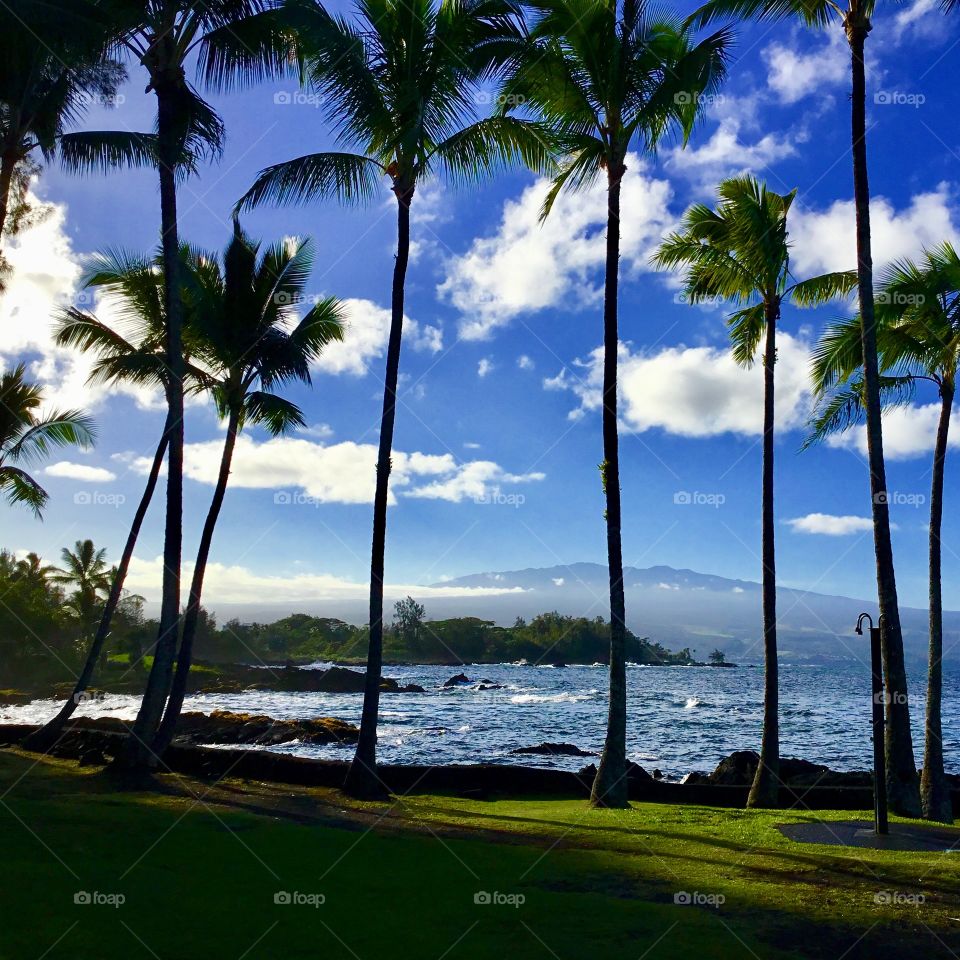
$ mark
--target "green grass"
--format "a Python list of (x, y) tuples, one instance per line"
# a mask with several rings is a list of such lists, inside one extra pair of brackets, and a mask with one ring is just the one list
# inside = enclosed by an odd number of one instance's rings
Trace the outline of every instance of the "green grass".
[[(810, 816), (802, 813), (765, 813), (641, 804), (628, 811), (593, 811), (580, 801), (542, 799), (478, 801), (432, 796), (413, 796), (389, 805), (350, 803), (337, 792), (231, 782), (213, 785), (171, 777), (160, 778), (160, 792), (122, 792), (98, 773), (12, 751), (0, 751), (0, 820), (3, 832), (1, 959), (168, 958), (199, 960), (331, 958), (457, 960), (477, 958), (698, 960), (702, 958), (852, 958), (949, 957), (960, 945), (960, 879), (952, 855), (868, 851), (792, 844), (775, 827)], [(274, 904), (278, 891), (326, 897), (322, 906)], [(923, 905), (875, 903), (880, 891), (925, 894)], [(676, 905), (678, 891), (725, 898), (720, 907)], [(78, 891), (123, 896), (122, 906), (73, 903)], [(520, 906), (474, 903), (479, 891), (523, 897)]]

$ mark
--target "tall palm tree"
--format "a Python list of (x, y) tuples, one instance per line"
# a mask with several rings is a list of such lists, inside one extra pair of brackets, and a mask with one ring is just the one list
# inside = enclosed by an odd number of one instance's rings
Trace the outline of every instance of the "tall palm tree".
[(577, 189), (605, 174), (607, 189), (607, 229), (603, 318), (604, 360), (602, 417), (603, 459), (600, 470), (604, 493), (611, 610), (610, 694), (606, 741), (590, 800), (595, 806), (627, 806), (625, 624), (617, 415), (618, 280), (622, 183), (629, 149), (652, 150), (667, 133), (678, 129), (685, 142), (698, 115), (702, 95), (715, 89), (723, 80), (730, 32), (724, 29), (695, 45), (678, 22), (651, 12), (644, 0), (534, 0), (529, 6), (535, 16), (527, 39), (512, 59), (501, 102), (507, 106), (518, 104), (537, 112), (564, 146), (566, 157), (547, 197), (542, 213), (546, 217), (561, 189)]
[(874, 297), (866, 129), (865, 41), (870, 31), (876, 0), (784, 0), (710, 0), (690, 19), (701, 24), (726, 16), (756, 17), (763, 19), (795, 19), (813, 28), (842, 27), (851, 53), (851, 127), (859, 305), (867, 443), (879, 606), (883, 620), (882, 635), (884, 670), (891, 695), (889, 733), (886, 742), (886, 761), (891, 809), (904, 816), (920, 815), (919, 786), (911, 736), (907, 684), (886, 491), (886, 472), (883, 452), (879, 372)]
[[(912, 401), (918, 382), (932, 382), (937, 388), (940, 406), (932, 463), (928, 560), (929, 572), (929, 645), (924, 757), (920, 788), (923, 817), (952, 823), (951, 792), (944, 774), (941, 721), (943, 632), (941, 567), (944, 478), (948, 439), (960, 360), (960, 258), (952, 244), (945, 243), (925, 253), (920, 264), (906, 259), (896, 263), (886, 272), (876, 302), (877, 336), (880, 353), (881, 401), (888, 408)], [(814, 382), (822, 397), (808, 445), (862, 421), (864, 410), (864, 384), (859, 345), (859, 318), (836, 322), (824, 332), (814, 356)]]
[[(93, 257), (83, 284), (84, 289), (99, 291), (116, 316), (115, 326), (110, 327), (88, 311), (76, 308), (66, 308), (59, 319), (55, 341), (62, 347), (72, 347), (97, 356), (90, 378), (93, 383), (123, 383), (146, 387), (160, 386), (166, 393), (168, 368), (165, 353), (166, 322), (161, 252), (153, 259), (120, 251), (110, 251)], [(23, 744), (27, 749), (45, 751), (56, 741), (90, 685), (105, 648), (114, 616), (121, 602), (126, 578), (141, 528), (154, 494), (166, 454), (169, 435), (169, 413), (148, 473), (146, 484), (135, 512), (97, 628), (72, 693), (55, 716), (26, 739)]]
[(719, 186), (716, 210), (700, 203), (688, 209), (683, 219), (681, 231), (665, 239), (653, 261), (663, 268), (685, 268), (685, 290), (690, 304), (720, 298), (741, 307), (727, 318), (735, 361), (746, 367), (752, 366), (763, 341), (764, 387), (762, 477), (762, 597), (765, 674), (764, 711), (760, 757), (747, 805), (776, 807), (779, 790), (779, 714), (776, 609), (774, 467), (776, 330), (784, 302), (811, 307), (852, 291), (856, 284), (855, 272), (834, 273), (798, 282), (791, 277), (788, 215), (797, 191), (780, 196), (751, 176), (724, 180)]
[(106, 559), (106, 548), (97, 549), (91, 539), (76, 540), (73, 551), (65, 546), (61, 552), (62, 567), (55, 568), (49, 579), (59, 585), (73, 588), (68, 594), (65, 604), (78, 619), (81, 627), (81, 639), (87, 639), (89, 632), (94, 629), (101, 604), (101, 595), (110, 591), (111, 571)]
[(15, 568), (10, 574), (10, 578), (25, 581), (35, 586), (42, 586), (48, 582), (50, 575), (56, 571), (56, 566), (44, 564), (41, 557), (36, 552), (30, 552), (24, 557), (16, 561)]
[(95, 439), (93, 423), (89, 416), (74, 410), (48, 412), (41, 416), (38, 411), (44, 400), (42, 388), (25, 380), (25, 367), (21, 364), (0, 376), (0, 492), (10, 504), (26, 503), (39, 519), (49, 497), (48, 492), (24, 469), (46, 458), (52, 448), (74, 445), (85, 448), (92, 446)]
[(169, 745), (184, 702), (192, 659), (192, 650), (200, 615), (203, 583), (214, 531), (223, 503), (238, 435), (247, 424), (264, 426), (274, 437), (305, 423), (299, 408), (276, 391), (290, 382), (311, 383), (310, 366), (330, 342), (343, 340), (341, 308), (333, 297), (317, 301), (297, 323), (296, 306), (302, 302), (313, 264), (312, 242), (289, 240), (271, 247), (259, 255), (259, 246), (243, 234), (236, 220), (234, 236), (224, 253), (222, 270), (214, 257), (195, 255), (190, 262), (184, 291), (189, 325), (195, 338), (198, 362), (206, 369), (196, 371), (197, 380), (213, 395), (219, 414), (227, 420), (227, 428), (217, 480), (200, 539), (171, 692), (153, 748), (158, 756)]
[(121, 64), (103, 56), (103, 35), (84, 36), (63, 31), (57, 36), (41, 34), (28, 22), (5, 7), (0, 12), (0, 238), (16, 232), (27, 206), (26, 195), (31, 176), (39, 169), (34, 157), (38, 154), (51, 159), (62, 140), (65, 150), (75, 149), (81, 142), (90, 144), (85, 135), (65, 134), (66, 128), (76, 123), (92, 102), (111, 103), (126, 72)]
[(371, 199), (385, 179), (397, 202), (397, 250), (393, 273), (390, 334), (388, 342), (375, 488), (369, 613), (370, 633), (360, 737), (345, 787), (356, 795), (377, 796), (385, 793), (376, 772), (376, 736), (383, 648), (383, 583), (388, 493), (402, 334), (405, 282), (410, 246), (410, 209), (418, 184), (435, 172), (463, 182), (491, 172), (517, 158), (535, 169), (548, 169), (551, 151), (537, 126), (514, 118), (496, 117), (472, 122), (475, 85), (487, 75), (515, 36), (512, 0), (373, 0), (357, 2), (355, 23), (331, 16), (312, 0), (302, 0), (295, 8), (309, 83), (321, 94), (327, 116), (342, 145), (355, 151), (313, 153), (263, 170), (240, 204), (249, 207), (268, 201), (293, 202), (332, 198), (349, 203)]
[(81, 15), (108, 31), (113, 48), (131, 56), (146, 70), (149, 80), (147, 90), (157, 97), (156, 134), (102, 134), (65, 159), (78, 170), (104, 169), (121, 164), (155, 166), (159, 175), (166, 328), (168, 435), (166, 503), (161, 608), (154, 658), (141, 706), (116, 769), (142, 773), (155, 762), (150, 746), (160, 722), (172, 679), (179, 626), (183, 485), (183, 314), (179, 291), (180, 251), (177, 212), (177, 179), (191, 171), (202, 157), (219, 155), (224, 133), (221, 120), (186, 79), (185, 67), (196, 56), (200, 71), (212, 85), (228, 86), (235, 81), (253, 81), (290, 69), (290, 37), (271, 0), (61, 0), (65, 16), (72, 20)]

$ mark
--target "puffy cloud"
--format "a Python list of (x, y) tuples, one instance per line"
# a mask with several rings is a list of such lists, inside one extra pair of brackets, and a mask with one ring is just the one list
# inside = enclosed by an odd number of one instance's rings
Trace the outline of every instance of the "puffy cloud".
[(923, 38), (943, 37), (943, 21), (938, 0), (915, 0), (910, 5), (898, 11), (894, 19), (894, 32), (896, 40), (901, 40), (907, 33), (912, 32)]
[[(369, 596), (369, 584), (350, 581), (330, 574), (314, 574), (272, 575), (257, 573), (244, 566), (209, 563), (206, 569), (204, 584), (204, 599), (206, 604), (231, 603), (248, 603), (251, 597), (269, 597), (272, 603), (301, 603), (351, 599), (363, 600)], [(492, 596), (524, 592), (521, 587), (433, 587), (405, 584), (384, 584), (386, 603), (411, 595), (424, 599), (428, 598)], [(143, 595), (151, 602), (159, 601), (163, 565), (162, 556), (151, 559), (133, 557), (126, 583), (128, 588)], [(184, 575), (187, 581), (192, 574), (192, 564), (184, 563)]]
[[(871, 230), (874, 265), (881, 266), (902, 257), (916, 257), (925, 248), (959, 236), (955, 220), (956, 212), (947, 184), (941, 184), (933, 191), (914, 195), (908, 205), (898, 211), (888, 199), (879, 196), (871, 201)], [(856, 265), (855, 210), (853, 200), (841, 200), (822, 211), (793, 208), (790, 229), (793, 266), (799, 275), (806, 276), (827, 271), (853, 269)]]
[(477, 373), (479, 378), (485, 378), (495, 368), (493, 363), (489, 358), (485, 357), (479, 361)]
[(116, 479), (116, 474), (107, 469), (84, 464), (80, 464), (67, 461), (60, 461), (45, 467), (44, 474), (54, 477), (72, 479), (96, 483), (110, 482)]
[(524, 370), (533, 369), (535, 365), (533, 360), (529, 356), (524, 354), (517, 358), (517, 365), (519, 369)]
[[(891, 408), (883, 413), (883, 444), (885, 457), (889, 459), (905, 459), (932, 456), (940, 410), (938, 403)], [(866, 456), (867, 452), (866, 430), (860, 426), (828, 438), (827, 444), (832, 447), (854, 449)], [(960, 446), (960, 434), (954, 430), (949, 437), (949, 446), (954, 447)]]
[[(759, 362), (747, 370), (735, 363), (728, 348), (675, 346), (653, 351), (632, 351), (630, 344), (620, 344), (619, 376), (622, 420), (627, 428), (640, 432), (658, 427), (672, 434), (691, 437), (703, 437), (721, 434), (760, 435), (762, 431), (763, 391), (763, 367)], [(812, 403), (809, 379), (810, 345), (804, 340), (782, 332), (778, 337), (776, 419), (779, 430), (797, 428), (805, 424)], [(569, 389), (580, 399), (580, 406), (570, 413), (575, 419), (586, 411), (600, 409), (604, 354), (599, 347), (584, 360), (575, 361), (573, 369), (565, 368), (558, 376), (544, 381), (546, 389)]]
[(786, 520), (785, 523), (798, 533), (833, 536), (843, 536), (855, 533), (871, 531), (873, 526), (871, 518), (848, 515), (841, 516), (819, 513), (812, 513), (805, 516)]
[[(371, 361), (385, 354), (389, 333), (390, 311), (367, 299), (350, 298), (344, 301), (347, 328), (342, 342), (328, 345), (316, 363), (315, 368), (325, 373), (363, 376), (369, 371)], [(404, 316), (404, 341), (415, 350), (436, 353), (442, 349), (442, 331), (438, 326), (422, 325)]]
[(791, 104), (811, 94), (823, 95), (825, 86), (847, 83), (850, 71), (849, 58), (849, 48), (841, 30), (830, 30), (826, 43), (818, 44), (814, 49), (803, 52), (778, 42), (771, 45), (763, 51), (763, 58), (768, 67), (767, 83), (783, 103)]
[[(483, 340), (518, 316), (557, 306), (577, 308), (598, 302), (602, 294), (601, 273), (605, 256), (606, 190), (602, 178), (577, 193), (566, 192), (559, 197), (549, 218), (541, 224), (538, 217), (550, 182), (540, 178), (517, 198), (506, 202), (497, 232), (490, 236), (477, 238), (465, 254), (451, 258), (446, 265), (446, 277), (437, 289), (439, 296), (461, 312), (460, 334), (467, 340)], [(621, 261), (627, 271), (648, 270), (649, 255), (674, 222), (669, 207), (673, 192), (669, 182), (646, 175), (647, 163), (636, 155), (630, 155), (622, 190)]]
[(668, 167), (699, 183), (708, 185), (712, 190), (717, 182), (725, 177), (744, 172), (758, 173), (776, 161), (792, 155), (797, 151), (789, 137), (768, 133), (755, 143), (743, 143), (740, 138), (741, 125), (739, 120), (731, 118), (723, 120), (709, 139), (697, 148), (676, 147), (666, 151), (666, 162)]
[[(274, 490), (276, 504), (325, 503), (372, 503), (375, 486), (376, 445), (347, 441), (330, 445), (299, 438), (281, 437), (259, 442), (245, 436), (238, 439), (231, 474), (231, 485), (235, 487)], [(543, 480), (543, 473), (510, 474), (491, 461), (458, 462), (451, 454), (407, 453), (395, 450), (392, 455), (391, 502), (396, 504), (396, 495), (419, 498), (441, 499), (456, 502), (471, 498), (480, 499), (499, 489), (500, 485)], [(222, 449), (220, 439), (186, 444), (184, 471), (190, 479), (212, 486), (216, 480)], [(145, 475), (150, 467), (150, 458), (142, 457), (133, 460), (133, 469)]]

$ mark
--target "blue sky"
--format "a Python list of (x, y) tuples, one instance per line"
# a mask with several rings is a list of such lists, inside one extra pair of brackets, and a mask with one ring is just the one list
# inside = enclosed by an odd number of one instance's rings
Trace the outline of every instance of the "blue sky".
[[(520, 169), (467, 191), (430, 183), (415, 198), (415, 252), (407, 287), (407, 329), (395, 446), (395, 502), (389, 516), (387, 577), (393, 593), (473, 572), (605, 559), (597, 397), (603, 202), (599, 189), (565, 199), (542, 229), (535, 221), (544, 185)], [(686, 150), (666, 143), (657, 157), (632, 157), (624, 187), (622, 285), (622, 470), (625, 563), (640, 566), (663, 564), (759, 580), (760, 368), (741, 372), (728, 357), (723, 306), (690, 307), (676, 293), (676, 282), (647, 266), (657, 240), (694, 200), (709, 199), (719, 178), (748, 169), (780, 192), (799, 188), (791, 231), (796, 276), (855, 266), (849, 154), (848, 58), (842, 35), (767, 24), (740, 29), (729, 83), (711, 104)], [(209, 603), (270, 598), (290, 605), (327, 596), (361, 596), (369, 563), (370, 507), (396, 210), (386, 190), (381, 201), (361, 210), (325, 205), (255, 211), (244, 218), (247, 231), (270, 242), (288, 235), (313, 236), (317, 261), (309, 292), (348, 300), (349, 341), (320, 361), (312, 390), (294, 390), (312, 429), (272, 444), (255, 429), (242, 443), (213, 551)], [(17, 274), (1, 307), (3, 364), (26, 359), (57, 405), (87, 405), (97, 418), (101, 438), (92, 453), (64, 452), (41, 478), (53, 496), (42, 525), (23, 510), (7, 510), (5, 546), (54, 558), (62, 545), (88, 535), (117, 555), (163, 420), (157, 397), (83, 387), (86, 361), (51, 347), (48, 320), (56, 304), (76, 300), (83, 256), (109, 246), (148, 251), (158, 242), (158, 195), (153, 174), (121, 173), (79, 181), (50, 166), (34, 188), (51, 210), (46, 220), (9, 247)], [(958, 25), (925, 0), (885, 10), (870, 37), (869, 139), (876, 265), (957, 236), (959, 158), (955, 117)], [(784, 585), (864, 597), (875, 595), (866, 467), (859, 433), (834, 446), (798, 454), (809, 403), (806, 367), (811, 342), (840, 307), (783, 314), (779, 364), (778, 573)], [(212, 98), (227, 124), (227, 153), (180, 190), (181, 236), (203, 247), (221, 248), (229, 237), (229, 211), (262, 166), (331, 146), (322, 114), (287, 83)], [(903, 602), (925, 604), (926, 519), (935, 396), (921, 392), (916, 407), (888, 417), (887, 438), (898, 579)], [(188, 408), (185, 560), (190, 560), (208, 502), (222, 433), (209, 405)], [(89, 111), (89, 128), (149, 129), (154, 105), (135, 66), (119, 105)], [(150, 597), (157, 595), (162, 511), (157, 501), (139, 546), (130, 585)], [(960, 532), (948, 459), (944, 570), (945, 603), (960, 608)], [(83, 302), (109, 319), (109, 304)]]

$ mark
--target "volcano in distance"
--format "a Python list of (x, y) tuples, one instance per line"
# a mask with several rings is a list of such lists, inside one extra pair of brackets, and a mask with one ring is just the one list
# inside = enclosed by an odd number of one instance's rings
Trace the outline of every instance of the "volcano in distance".
[[(761, 661), (761, 585), (755, 581), (739, 580), (661, 565), (647, 568), (625, 567), (624, 574), (628, 626), (636, 633), (675, 650), (690, 647), (701, 660), (717, 646), (732, 660)], [(434, 586), (515, 589), (513, 593), (485, 597), (431, 598), (426, 601), (429, 618), (472, 615), (509, 624), (516, 616), (531, 617), (548, 610), (579, 616), (609, 616), (607, 568), (596, 563), (576, 563), (551, 567), (480, 573), (448, 580)], [(875, 602), (778, 586), (778, 644), (781, 658), (795, 660), (849, 659), (870, 657), (866, 639), (854, 634), (858, 613), (875, 608)], [(901, 607), (906, 657), (913, 661), (925, 660), (928, 640), (927, 610)], [(945, 648), (949, 649), (948, 634), (960, 634), (960, 612), (944, 612)]]

